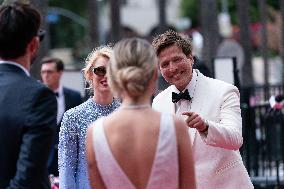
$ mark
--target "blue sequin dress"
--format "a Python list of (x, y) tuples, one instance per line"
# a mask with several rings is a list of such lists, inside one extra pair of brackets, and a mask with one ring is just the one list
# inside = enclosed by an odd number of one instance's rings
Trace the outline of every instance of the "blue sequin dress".
[(63, 118), (61, 125), (59, 136), (58, 154), (59, 158), (58, 162), (59, 166), (59, 183), (60, 189), (90, 189), (87, 168), (87, 163), (85, 155), (85, 146), (86, 132), (89, 125), (94, 121), (103, 116), (106, 116), (112, 112), (120, 106), (120, 102), (118, 100), (114, 100), (111, 104), (107, 105), (101, 105), (94, 102), (92, 97), (85, 102), (80, 105), (65, 112)]

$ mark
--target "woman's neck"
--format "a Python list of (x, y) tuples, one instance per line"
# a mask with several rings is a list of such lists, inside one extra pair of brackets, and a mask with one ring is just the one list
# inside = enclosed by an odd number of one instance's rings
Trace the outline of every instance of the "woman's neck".
[(150, 99), (145, 96), (143, 97), (141, 97), (135, 100), (131, 98), (126, 98), (128, 97), (123, 98), (122, 105), (128, 106), (131, 105), (129, 106), (138, 105), (146, 105), (146, 104), (150, 105)]
[(95, 93), (93, 97), (94, 102), (98, 103), (96, 104), (106, 105), (111, 104), (113, 101), (113, 95), (111, 94), (101, 94)]

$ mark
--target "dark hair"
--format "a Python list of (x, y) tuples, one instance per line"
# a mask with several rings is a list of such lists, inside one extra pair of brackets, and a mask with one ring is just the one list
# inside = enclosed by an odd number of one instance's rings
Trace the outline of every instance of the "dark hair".
[(172, 30), (169, 30), (164, 33), (155, 37), (153, 40), (152, 45), (153, 46), (155, 50), (157, 55), (165, 48), (170, 46), (174, 44), (178, 45), (182, 50), (185, 55), (187, 56), (192, 54), (192, 43), (191, 38), (183, 34), (178, 33)]
[(55, 63), (57, 71), (63, 71), (64, 69), (64, 65), (62, 60), (58, 58), (46, 57), (42, 59), (41, 64), (46, 64)]
[(34, 37), (38, 35), (39, 28), (41, 23), (41, 16), (38, 10), (32, 7), (31, 5), (27, 4), (13, 3), (9, 5), (1, 5), (0, 8), (0, 57), (4, 59), (18, 58), (18, 57), (22, 56), (26, 53), (26, 49), (28, 44)]

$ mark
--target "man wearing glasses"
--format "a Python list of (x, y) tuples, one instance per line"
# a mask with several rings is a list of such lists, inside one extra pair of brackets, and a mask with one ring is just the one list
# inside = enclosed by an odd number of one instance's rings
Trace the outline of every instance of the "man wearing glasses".
[(82, 99), (80, 93), (77, 91), (64, 87), (60, 82), (64, 69), (64, 65), (62, 60), (58, 58), (45, 57), (41, 62), (42, 66), (41, 67), (41, 75), (43, 83), (53, 91), (56, 95), (58, 112), (57, 113), (57, 130), (54, 142), (48, 162), (49, 173), (55, 175), (53, 176), (58, 176), (58, 147), (59, 137), (60, 125), (64, 112), (82, 103)]
[(28, 4), (11, 3), (13, 4), (4, 4), (0, 6), (0, 105), (0, 165), (1, 169), (0, 174), (0, 188), (15, 189), (46, 189), (50, 188), (50, 183), (48, 177), (47, 162), (56, 128), (56, 118), (57, 108), (55, 95), (51, 90), (31, 77), (29, 73), (30, 67), (37, 54), (40, 43), (44, 33), (39, 29), (41, 18), (40, 13), (34, 8)]

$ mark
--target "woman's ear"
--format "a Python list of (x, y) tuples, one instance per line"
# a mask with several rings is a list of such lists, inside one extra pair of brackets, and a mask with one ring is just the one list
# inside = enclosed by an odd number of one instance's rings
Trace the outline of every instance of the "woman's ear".
[(90, 69), (89, 71), (88, 69), (86, 76), (87, 74), (87, 79), (88, 81), (92, 81), (93, 74)]

